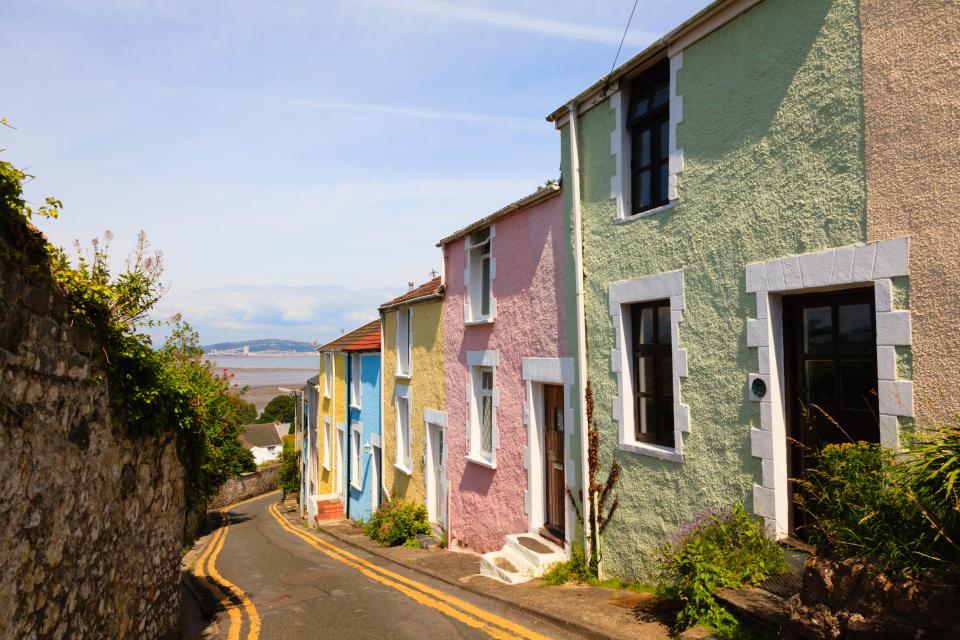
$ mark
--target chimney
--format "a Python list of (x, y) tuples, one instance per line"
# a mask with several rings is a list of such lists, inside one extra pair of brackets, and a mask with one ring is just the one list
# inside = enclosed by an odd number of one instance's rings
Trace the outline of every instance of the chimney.
[(412, 291), (414, 288), (415, 284), (413, 281), (409, 281), (408, 284), (408, 291)]

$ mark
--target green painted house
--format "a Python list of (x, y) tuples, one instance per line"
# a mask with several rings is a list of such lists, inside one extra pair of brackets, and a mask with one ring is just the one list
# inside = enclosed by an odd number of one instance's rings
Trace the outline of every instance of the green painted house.
[(567, 278), (570, 345), (578, 345), (590, 381), (594, 425), (600, 434), (602, 471), (616, 458), (624, 468), (616, 490), (621, 506), (602, 538), (603, 574), (645, 580), (655, 575), (657, 549), (699, 513), (740, 502), (760, 517), (777, 537), (803, 536), (803, 515), (794, 512), (791, 481), (808, 464), (791, 437), (813, 448), (844, 437), (821, 415), (804, 415), (803, 407), (822, 406), (855, 438), (877, 441), (894, 449), (913, 415), (911, 374), (910, 265), (909, 237), (872, 238), (868, 231), (859, 3), (855, 0), (724, 0), (714, 3), (549, 116), (561, 132), (563, 199), (570, 226), (569, 249), (577, 266)]

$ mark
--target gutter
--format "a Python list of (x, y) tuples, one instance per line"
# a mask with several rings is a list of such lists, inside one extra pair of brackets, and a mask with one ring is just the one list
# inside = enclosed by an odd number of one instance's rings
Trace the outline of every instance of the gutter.
[(588, 426), (586, 413), (587, 367), (584, 285), (580, 169), (578, 145), (578, 116), (576, 103), (572, 101), (568, 104), (569, 118), (571, 166), (571, 187), (573, 222), (576, 308), (577, 312), (577, 336), (578, 388), (580, 416), (582, 508), (581, 514), (583, 518), (585, 555), (588, 563), (590, 556), (590, 528), (592, 524), (590, 515), (590, 482), (588, 456)]

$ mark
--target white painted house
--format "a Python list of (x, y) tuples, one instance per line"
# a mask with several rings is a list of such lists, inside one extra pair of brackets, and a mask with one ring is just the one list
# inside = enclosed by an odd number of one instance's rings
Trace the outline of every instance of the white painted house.
[(277, 424), (272, 423), (264, 424), (250, 424), (242, 426), (243, 432), (240, 439), (245, 448), (251, 451), (257, 465), (278, 460), (282, 449), (282, 442)]

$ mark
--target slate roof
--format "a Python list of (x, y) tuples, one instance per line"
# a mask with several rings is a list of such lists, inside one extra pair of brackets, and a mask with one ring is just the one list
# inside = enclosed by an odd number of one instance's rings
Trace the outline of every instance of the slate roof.
[(241, 426), (243, 432), (240, 438), (246, 448), (275, 446), (276, 445), (282, 446), (282, 441), (273, 422), (264, 424), (250, 424)]
[(404, 294), (381, 305), (379, 308), (382, 311), (405, 304), (411, 304), (433, 299), (438, 299), (443, 297), (444, 288), (442, 284), (441, 277), (437, 276), (426, 283), (409, 291)]
[(478, 229), (488, 226), (498, 219), (515, 212), (540, 203), (560, 194), (561, 189), (558, 183), (550, 183), (536, 191), (515, 201), (440, 240), (436, 246), (441, 247)]
[(380, 321), (378, 318), (320, 347), (320, 351), (375, 351), (380, 349), (381, 344)]

